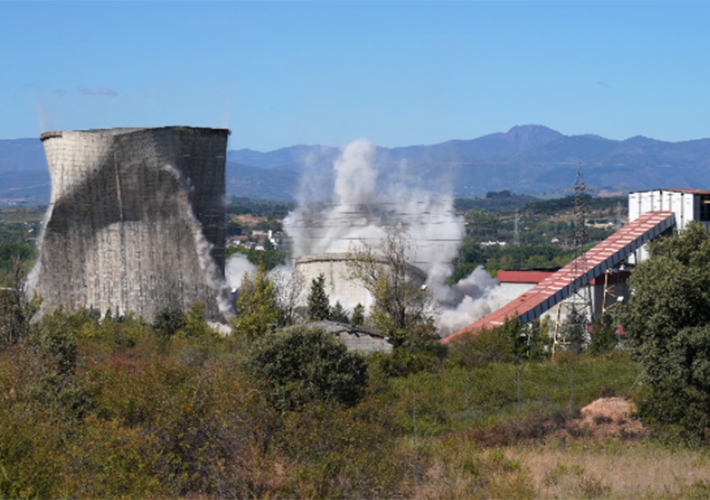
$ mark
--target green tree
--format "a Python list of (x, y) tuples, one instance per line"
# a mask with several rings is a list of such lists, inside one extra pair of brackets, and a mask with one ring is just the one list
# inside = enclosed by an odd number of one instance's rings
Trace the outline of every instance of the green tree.
[(602, 354), (612, 350), (617, 346), (616, 327), (612, 317), (608, 314), (607, 314), (593, 324), (591, 339), (589, 346), (589, 353), (595, 355)]
[(350, 323), (350, 319), (348, 314), (339, 301), (338, 300), (331, 310), (330, 319), (333, 321), (344, 323)]
[(186, 336), (190, 337), (203, 339), (210, 336), (214, 335), (214, 331), (210, 328), (204, 315), (205, 305), (201, 302), (197, 302), (192, 304), (185, 319), (184, 331)]
[(331, 316), (331, 310), (328, 296), (325, 290), (325, 277), (322, 272), (318, 277), (312, 280), (311, 287), (308, 297), (308, 309), (309, 319), (313, 321), (329, 320)]
[(157, 312), (152, 325), (153, 330), (162, 338), (167, 339), (172, 337), (185, 327), (186, 318), (182, 309), (175, 307), (168, 307)]
[(351, 324), (355, 326), (359, 326), (363, 324), (365, 320), (364, 313), (364, 306), (359, 302), (355, 307), (351, 319)]
[(645, 379), (651, 390), (639, 404), (639, 413), (645, 421), (660, 430), (690, 441), (697, 440), (707, 441), (710, 436), (710, 234), (700, 223), (692, 223), (678, 236), (665, 238), (650, 245), (650, 258), (638, 265), (630, 281), (631, 293), (629, 304), (619, 315), (628, 335), (628, 341), (636, 358), (642, 366)]
[(277, 409), (284, 411), (297, 409), (311, 401), (326, 401), (350, 406), (356, 404), (363, 397), (367, 382), (367, 364), (361, 355), (349, 352), (344, 344), (322, 329), (297, 326), (260, 339), (251, 349), (247, 366), (254, 379)]
[(266, 268), (263, 263), (259, 267), (253, 279), (245, 273), (241, 283), (237, 300), (237, 316), (233, 323), (233, 327), (236, 334), (241, 335), (251, 341), (259, 338), (274, 330), (281, 320), (281, 312), (278, 307), (274, 287), (267, 275)]
[(576, 307), (572, 307), (569, 311), (563, 327), (563, 334), (568, 346), (568, 350), (574, 355), (578, 355), (585, 351), (587, 344), (587, 334), (586, 330), (587, 322), (583, 312)]

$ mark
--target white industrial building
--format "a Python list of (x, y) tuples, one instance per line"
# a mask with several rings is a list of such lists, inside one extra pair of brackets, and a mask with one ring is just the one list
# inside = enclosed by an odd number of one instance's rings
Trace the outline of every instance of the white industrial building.
[[(648, 212), (659, 211), (673, 212), (675, 216), (675, 223), (676, 231), (683, 231), (691, 220), (703, 223), (706, 227), (710, 227), (710, 191), (687, 189), (660, 189), (654, 190), (633, 192), (629, 194), (629, 223)], [(647, 248), (643, 247), (638, 252), (639, 262), (648, 257)], [(629, 261), (636, 264), (636, 259), (633, 255)]]

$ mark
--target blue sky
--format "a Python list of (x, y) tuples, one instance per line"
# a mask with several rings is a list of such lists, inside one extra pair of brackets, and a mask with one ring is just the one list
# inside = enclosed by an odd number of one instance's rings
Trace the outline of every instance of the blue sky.
[(363, 136), (382, 146), (403, 146), (473, 138), (524, 124), (543, 124), (566, 134), (593, 133), (618, 140), (638, 135), (673, 141), (710, 137), (710, 3), (706, 2), (331, 2), (0, 2), (0, 138), (37, 137), (42, 130), (140, 126), (187, 125), (231, 128), (230, 147), (269, 150), (300, 143), (340, 146)]

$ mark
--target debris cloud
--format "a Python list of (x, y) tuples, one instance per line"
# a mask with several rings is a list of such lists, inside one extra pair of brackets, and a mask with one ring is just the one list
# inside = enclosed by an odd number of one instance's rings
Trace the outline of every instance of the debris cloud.
[[(348, 252), (365, 243), (377, 250), (385, 239), (387, 232), (393, 230), (400, 231), (408, 247), (407, 260), (427, 273), (427, 285), (438, 305), (437, 322), (441, 335), (446, 336), (467, 325), (491, 311), (496, 306), (494, 292), (497, 283), (481, 268), (476, 269), (470, 276), (453, 286), (445, 284), (453, 269), (452, 263), (466, 234), (463, 218), (454, 213), (452, 187), (434, 192), (412, 182), (405, 162), (394, 165), (378, 160), (376, 147), (366, 139), (358, 139), (343, 148), (333, 167), (335, 178), (331, 193), (313, 193), (314, 183), (307, 180), (307, 196), (301, 196), (297, 208), (284, 219), (284, 228), (293, 242), (293, 258), (314, 254)], [(385, 168), (397, 170), (397, 180), (383, 175)], [(322, 202), (311, 202), (315, 199), (329, 200)]]

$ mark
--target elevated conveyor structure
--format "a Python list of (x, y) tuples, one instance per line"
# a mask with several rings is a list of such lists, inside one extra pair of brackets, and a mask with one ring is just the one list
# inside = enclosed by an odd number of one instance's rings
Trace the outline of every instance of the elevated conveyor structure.
[(476, 332), (485, 327), (489, 328), (502, 325), (506, 319), (518, 320), (525, 324), (529, 323), (562, 301), (569, 297), (572, 292), (588, 285), (591, 281), (622, 261), (646, 243), (674, 228), (676, 223), (674, 212), (655, 211), (645, 213), (571, 263), (565, 266), (507, 305), (446, 338), (441, 341), (445, 344), (452, 342), (466, 334)]

